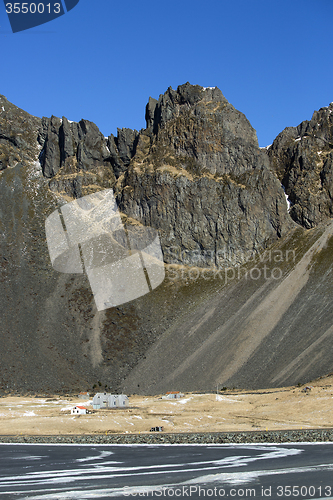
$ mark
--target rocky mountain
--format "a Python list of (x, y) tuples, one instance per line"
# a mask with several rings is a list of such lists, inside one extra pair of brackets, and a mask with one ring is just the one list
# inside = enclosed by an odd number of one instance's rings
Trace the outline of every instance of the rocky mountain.
[[(74, 124), (64, 117), (36, 118), (24, 112), (0, 96), (0, 298), (0, 391), (43, 392), (90, 390), (97, 387), (151, 394), (172, 389), (189, 390), (211, 390), (218, 384), (227, 386), (260, 387), (303, 382), (332, 371), (332, 363), (328, 353), (332, 335), (333, 311), (331, 304), (332, 242), (330, 220), (332, 213), (332, 105), (315, 112), (311, 121), (284, 130), (268, 149), (259, 149), (255, 131), (245, 116), (231, 105), (218, 88), (205, 88), (187, 83), (174, 90), (170, 88), (157, 100), (150, 98), (146, 108), (146, 128), (141, 130), (119, 129), (117, 135), (105, 138), (96, 125), (86, 119)], [(166, 266), (166, 279), (158, 288), (134, 301), (102, 311), (97, 311), (87, 276), (59, 273), (52, 268), (45, 238), (45, 220), (53, 211), (72, 200), (106, 188), (113, 188), (123, 222), (130, 225), (149, 226), (158, 230)], [(292, 206), (288, 212), (287, 194)]]
[(184, 84), (175, 91), (170, 88), (157, 100), (150, 98), (146, 108), (147, 128), (139, 132), (128, 129), (118, 130), (117, 138), (111, 135), (106, 140), (93, 123), (83, 120), (79, 123), (70, 123), (64, 118), (43, 118), (38, 140), (42, 148), (40, 158), (44, 177), (51, 178), (50, 189), (59, 194), (76, 198), (105, 187), (112, 187), (116, 194), (119, 208), (129, 218), (159, 230), (166, 262), (185, 262), (191, 264), (209, 265), (216, 264), (211, 255), (223, 254), (226, 262), (243, 262), (248, 254), (263, 249), (268, 241), (284, 235), (292, 226), (286, 210), (286, 203), (281, 184), (270, 170), (266, 155), (259, 149), (256, 134), (245, 116), (228, 103), (220, 90)]

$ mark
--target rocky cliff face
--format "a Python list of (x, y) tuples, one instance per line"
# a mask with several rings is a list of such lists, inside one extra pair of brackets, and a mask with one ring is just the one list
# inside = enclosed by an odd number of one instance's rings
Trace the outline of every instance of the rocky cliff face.
[(283, 185), (292, 205), (290, 214), (294, 221), (306, 228), (310, 228), (325, 220), (333, 215), (333, 102), (327, 107), (315, 111), (310, 121), (305, 121), (296, 127), (289, 127), (279, 134), (268, 151), (271, 163)]
[[(41, 119), (30, 116), (0, 96), (0, 391), (63, 391), (92, 390), (93, 386), (150, 393), (156, 390), (170, 390), (173, 379), (180, 390), (205, 390), (228, 381), (234, 386), (273, 385), (306, 380), (307, 352), (315, 352), (318, 361), (310, 373), (315, 376), (332, 371), (331, 359), (326, 355), (332, 321), (330, 304), (332, 263), (329, 256), (330, 236), (325, 233), (328, 246), (324, 252), (320, 249), (282, 285), (309, 247), (321, 239), (332, 210), (331, 107), (319, 111), (311, 121), (281, 133), (268, 152), (259, 149), (255, 132), (244, 115), (227, 102), (220, 90), (185, 84), (176, 90), (170, 89), (157, 100), (150, 98), (146, 110), (147, 128), (140, 131), (119, 128), (117, 136), (103, 137), (96, 125), (86, 120), (75, 123), (55, 117)], [(159, 231), (165, 262), (175, 264), (168, 268), (166, 281), (151, 293), (121, 306), (98, 312), (86, 276), (61, 274), (52, 269), (45, 239), (45, 219), (62, 204), (104, 188), (113, 188), (123, 218), (128, 223), (155, 227)], [(269, 271), (261, 269), (264, 261), (259, 259), (259, 271), (250, 274), (252, 264), (245, 261), (273, 248), (277, 253)], [(249, 331), (256, 347), (245, 356)], [(289, 214), (281, 182), (294, 205)], [(285, 262), (289, 248), (297, 253), (297, 260)], [(174, 347), (170, 356), (163, 357), (170, 341)], [(205, 358), (211, 363), (204, 373), (196, 368), (205, 365)], [(276, 348), (267, 358), (267, 347), (273, 342)], [(294, 284), (301, 278), (294, 301), (293, 296)], [(297, 369), (297, 359), (304, 360), (301, 371)], [(261, 326), (263, 315), (273, 319)], [(196, 266), (208, 268), (202, 276)], [(307, 338), (304, 349), (301, 340), (304, 331)], [(312, 291), (325, 290), (325, 298)], [(280, 306), (274, 316), (274, 303)], [(218, 367), (222, 357), (224, 369)], [(317, 225), (316, 229), (303, 229)]]
[(60, 119), (53, 116), (49, 119), (43, 118), (38, 140), (42, 147), (40, 158), (44, 176), (52, 179), (50, 186), (51, 190), (69, 195), (71, 197), (78, 198), (114, 183), (115, 178), (110, 161), (110, 152), (107, 147), (105, 139), (95, 124), (86, 120), (82, 120), (78, 123), (71, 123), (64, 117)]
[(29, 161), (36, 159), (40, 148), (37, 140), (38, 136), (38, 132), (41, 126), (41, 119), (32, 116), (9, 102), (4, 96), (0, 95), (0, 171), (14, 166), (20, 163), (24, 164)]
[(244, 115), (235, 109), (224, 97), (218, 88), (210, 89), (184, 84), (174, 91), (170, 88), (157, 100), (150, 99), (146, 109), (147, 129), (141, 132), (136, 139), (135, 153), (126, 170), (118, 179), (115, 187), (120, 208), (124, 213), (146, 225), (150, 225), (160, 230), (165, 261), (207, 266), (216, 265), (228, 265), (245, 261), (249, 254), (264, 248), (268, 241), (284, 235), (292, 227), (287, 211), (287, 205), (279, 182), (270, 170), (266, 157), (259, 149), (255, 132)]

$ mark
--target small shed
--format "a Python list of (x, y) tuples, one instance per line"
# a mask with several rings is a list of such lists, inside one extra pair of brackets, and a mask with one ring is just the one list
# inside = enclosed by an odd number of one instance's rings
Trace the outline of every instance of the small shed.
[(89, 397), (89, 392), (80, 392), (78, 396), (81, 399), (89, 399), (90, 395)]
[(81, 406), (75, 406), (75, 407), (71, 409), (71, 414), (74, 415), (82, 415), (87, 413), (87, 409), (85, 407)]

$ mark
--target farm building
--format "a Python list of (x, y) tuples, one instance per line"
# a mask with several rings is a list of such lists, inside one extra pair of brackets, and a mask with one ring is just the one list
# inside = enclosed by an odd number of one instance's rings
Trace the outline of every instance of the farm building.
[(89, 397), (89, 392), (80, 392), (78, 396), (81, 399), (89, 399), (90, 395)]
[(78, 415), (86, 414), (87, 413), (87, 409), (85, 407), (81, 406), (76, 406), (71, 409), (71, 414)]
[(180, 398), (184, 396), (184, 394), (179, 392), (180, 391), (171, 391), (167, 392), (165, 397), (168, 399), (176, 399)]
[(93, 398), (93, 409), (114, 408), (121, 408), (128, 407), (129, 401), (128, 397), (122, 394), (120, 395), (113, 395), (110, 393), (97, 393)]

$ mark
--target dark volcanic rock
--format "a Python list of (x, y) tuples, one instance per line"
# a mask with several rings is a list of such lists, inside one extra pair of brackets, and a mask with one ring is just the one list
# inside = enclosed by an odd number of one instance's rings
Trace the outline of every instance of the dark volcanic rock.
[(86, 171), (103, 166), (107, 167), (110, 160), (110, 152), (107, 147), (105, 139), (95, 124), (87, 120), (82, 120), (78, 123), (69, 122), (65, 117), (61, 119), (53, 116), (49, 119), (43, 117), (42, 124), (42, 129), (39, 135), (39, 142), (44, 145), (40, 157), (44, 176), (50, 178), (54, 177), (60, 169), (63, 169), (63, 173), (74, 173), (81, 170)]
[(38, 140), (43, 147), (40, 158), (44, 176), (51, 179), (50, 184), (51, 190), (72, 197), (77, 198), (94, 191), (114, 186), (115, 178), (111, 164), (111, 155), (105, 139), (95, 124), (87, 120), (82, 120), (78, 123), (70, 122), (64, 117), (60, 119), (52, 116), (51, 119), (43, 118)]
[(170, 87), (165, 94), (160, 96), (158, 101), (150, 99), (146, 109), (147, 128), (156, 136), (155, 142), (158, 147), (165, 147), (169, 148), (183, 167), (197, 167), (200, 172), (206, 169), (209, 173), (218, 175), (231, 173), (238, 175), (263, 164), (257, 140), (256, 133), (245, 116), (229, 103), (218, 88), (205, 88), (187, 83), (178, 87), (176, 91)]
[(30, 115), (9, 102), (4, 96), (0, 95), (0, 170), (4, 170), (8, 167), (13, 167), (21, 162), (29, 161), (36, 157), (39, 147), (37, 140), (38, 132), (41, 125), (41, 120)]
[(111, 154), (111, 163), (113, 167), (116, 177), (120, 176), (122, 172), (126, 171), (129, 164), (136, 151), (137, 141), (138, 143), (139, 134), (136, 130), (132, 130), (127, 128), (118, 129), (117, 137), (114, 137), (112, 133), (109, 137), (107, 145)]
[(77, 154), (78, 165), (81, 170), (89, 170), (95, 167), (100, 166), (109, 161), (110, 155), (105, 143), (105, 139), (95, 124), (86, 120), (81, 120), (77, 126), (78, 137)]
[(50, 120), (43, 118), (43, 127), (47, 126), (46, 132), (44, 132), (45, 138), (44, 148), (41, 154), (41, 162), (44, 176), (48, 178), (53, 177), (59, 170), (61, 166), (61, 153), (59, 145), (59, 130), (61, 125), (61, 121), (59, 118), (52, 116)]
[(287, 194), (293, 206), (290, 211), (291, 216), (298, 224), (310, 229), (333, 215), (333, 102), (328, 107), (315, 111), (311, 120), (303, 122), (296, 127), (289, 127), (279, 134), (268, 151), (272, 165), (284, 185)]

